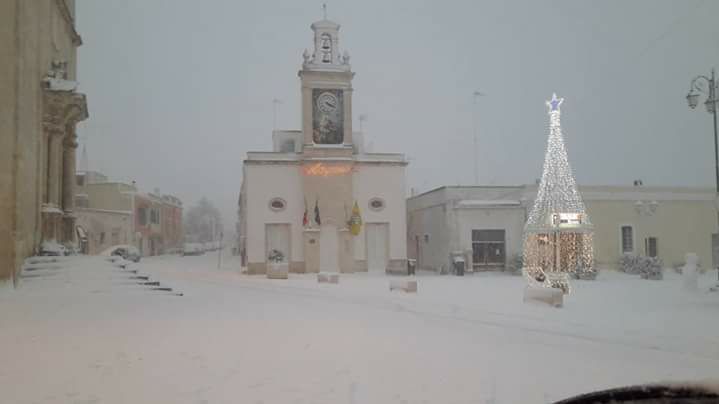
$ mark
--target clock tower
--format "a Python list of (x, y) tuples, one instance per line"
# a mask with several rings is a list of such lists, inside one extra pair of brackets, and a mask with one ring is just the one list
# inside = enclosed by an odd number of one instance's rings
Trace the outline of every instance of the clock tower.
[(349, 64), (349, 52), (340, 53), (338, 32), (340, 25), (325, 18), (312, 24), (311, 28), (314, 33), (314, 48), (312, 52), (304, 50), (302, 68), (298, 74), (301, 80), (302, 98), (302, 122), (303, 140), (305, 153), (312, 155), (318, 153), (324, 156), (351, 157), (352, 153), (352, 79), (354, 75)]
[(314, 35), (314, 51), (304, 50), (302, 67), (298, 74), (301, 80), (303, 150), (301, 159), (302, 187), (305, 199), (310, 208), (317, 207), (312, 213), (319, 212), (321, 226), (316, 223), (305, 228), (303, 239), (306, 270), (312, 272), (336, 267), (342, 272), (352, 272), (354, 268), (354, 241), (348, 226), (348, 214), (354, 203), (353, 190), (353, 173), (356, 167), (352, 137), (352, 79), (354, 74), (351, 70), (349, 52), (340, 53), (338, 32), (340, 25), (325, 18), (310, 25)]

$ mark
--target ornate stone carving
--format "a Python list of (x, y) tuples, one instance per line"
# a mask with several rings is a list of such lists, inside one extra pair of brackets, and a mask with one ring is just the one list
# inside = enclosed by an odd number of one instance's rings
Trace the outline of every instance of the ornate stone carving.
[(44, 96), (43, 128), (48, 136), (63, 136), (66, 132), (68, 126), (74, 127), (74, 125), (83, 120), (87, 119), (88, 115), (85, 95), (80, 93), (65, 91), (58, 91), (46, 90)]

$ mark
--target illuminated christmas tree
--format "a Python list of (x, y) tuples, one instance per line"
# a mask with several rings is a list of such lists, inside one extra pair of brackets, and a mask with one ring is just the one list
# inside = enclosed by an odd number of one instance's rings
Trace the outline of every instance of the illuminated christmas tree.
[(549, 102), (550, 130), (542, 175), (534, 205), (525, 226), (523, 264), (530, 285), (559, 288), (569, 293), (569, 276), (585, 279), (593, 279), (595, 275), (592, 240), (593, 236), (592, 226), (579, 193), (569, 164), (561, 130), (560, 117), (563, 98), (558, 99), (554, 93)]

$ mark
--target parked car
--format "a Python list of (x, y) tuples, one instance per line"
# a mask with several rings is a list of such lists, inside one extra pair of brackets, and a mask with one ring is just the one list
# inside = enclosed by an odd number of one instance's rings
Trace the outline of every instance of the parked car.
[(140, 261), (141, 255), (139, 251), (136, 247), (129, 245), (118, 245), (110, 248), (104, 251), (102, 255), (116, 256), (120, 256), (124, 259), (130, 261), (136, 262), (136, 263)]
[(202, 244), (200, 243), (187, 243), (184, 245), (183, 252), (183, 256), (191, 256), (200, 255), (204, 254), (205, 250)]
[(40, 250), (38, 255), (43, 256), (64, 256), (68, 255), (67, 250), (65, 246), (55, 242), (43, 242), (40, 247)]

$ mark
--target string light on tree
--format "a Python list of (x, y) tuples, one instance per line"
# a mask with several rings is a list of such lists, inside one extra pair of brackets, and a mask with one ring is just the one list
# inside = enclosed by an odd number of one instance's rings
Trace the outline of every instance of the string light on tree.
[(592, 279), (596, 277), (593, 254), (593, 228), (571, 171), (562, 135), (560, 117), (563, 98), (558, 98), (553, 94), (552, 99), (546, 102), (549, 108), (550, 128), (542, 175), (536, 198), (525, 227), (524, 236), (523, 263), (528, 281), (532, 286), (554, 287), (562, 289), (566, 294), (570, 291), (569, 280), (570, 276), (583, 279)]

